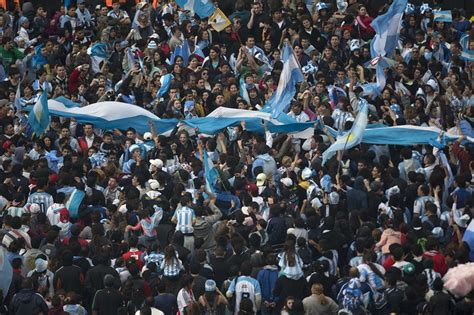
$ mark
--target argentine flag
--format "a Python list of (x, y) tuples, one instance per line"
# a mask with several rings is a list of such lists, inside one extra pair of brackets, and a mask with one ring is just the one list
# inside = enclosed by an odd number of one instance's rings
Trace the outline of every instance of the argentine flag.
[(189, 45), (187, 40), (184, 40), (183, 44), (179, 46), (176, 46), (170, 58), (170, 63), (172, 66), (175, 62), (176, 57), (181, 56), (183, 59), (183, 67), (187, 67), (190, 54), (190, 52)]
[(452, 21), (452, 14), (451, 10), (447, 10), (443, 11), (439, 10), (440, 11), (433, 11), (434, 15), (434, 17), (433, 21), (436, 22), (442, 22), (451, 23)]
[(203, 158), (205, 178), (205, 184), (206, 190), (214, 194), (215, 194), (215, 191), (214, 186), (216, 183), (218, 179), (219, 175), (217, 170), (214, 166), (213, 162), (212, 161), (209, 157), (207, 150), (203, 150)]
[(466, 230), (464, 233), (463, 238), (462, 240), (468, 244), (470, 249), (470, 255), (469, 253), (470, 261), (474, 261), (474, 220), (471, 220), (471, 221)]
[[(29, 123), (33, 131), (36, 136), (43, 134), (49, 125), (49, 117), (48, 100), (48, 96), (46, 91), (44, 91), (38, 100), (35, 104), (30, 112), (28, 117)], [(47, 81), (44, 82), (47, 83)]]
[(305, 80), (298, 62), (292, 48), (289, 44), (285, 43), (285, 45), (282, 52), (283, 68), (276, 91), (275, 92), (266, 103), (263, 109), (264, 112), (271, 113), (273, 117), (277, 117), (280, 113), (286, 112), (296, 92), (296, 84)]
[(405, 8), (407, 7), (407, 0), (395, 0), (386, 13), (378, 17), (372, 21), (371, 25), (376, 32), (376, 34), (370, 45), (371, 51), (371, 57), (374, 58), (381, 56), (391, 56), (394, 52), (398, 44), (398, 41), (401, 28), (401, 23)]
[(100, 63), (108, 58), (107, 46), (103, 43), (97, 43), (88, 49), (87, 53), (91, 56), (92, 68), (93, 73), (96, 73), (100, 71)]
[(366, 100), (361, 98), (359, 102), (359, 111), (356, 118), (350, 131), (338, 137), (336, 141), (323, 153), (323, 159), (322, 164), (324, 164), (331, 158), (335, 155), (337, 151), (346, 150), (351, 148), (361, 143), (366, 126), (367, 128), (368, 118), (368, 104)]
[(163, 96), (169, 91), (171, 84), (172, 78), (173, 80), (173, 75), (171, 74), (166, 74), (160, 78), (161, 87), (157, 93), (157, 97), (159, 98)]
[(176, 0), (176, 2), (181, 8), (194, 12), (202, 19), (202, 18), (206, 18), (212, 15), (216, 10), (211, 0)]

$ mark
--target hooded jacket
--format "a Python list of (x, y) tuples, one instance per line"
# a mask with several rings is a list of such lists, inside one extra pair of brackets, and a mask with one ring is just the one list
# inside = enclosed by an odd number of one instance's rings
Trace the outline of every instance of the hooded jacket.
[(48, 307), (41, 295), (35, 292), (31, 289), (23, 289), (14, 296), (10, 306), (10, 314), (29, 314), (33, 315), (41, 313), (44, 314), (48, 314)]

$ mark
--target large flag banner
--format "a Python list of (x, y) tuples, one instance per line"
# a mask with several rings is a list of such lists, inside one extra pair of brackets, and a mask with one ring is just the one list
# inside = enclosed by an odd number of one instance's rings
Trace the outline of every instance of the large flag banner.
[(216, 9), (213, 4), (212, 0), (176, 0), (176, 2), (181, 8), (194, 12), (201, 18), (206, 18), (210, 16), (214, 13)]
[(276, 117), (280, 114), (286, 112), (296, 92), (296, 84), (304, 81), (304, 77), (302, 71), (291, 46), (287, 42), (283, 48), (282, 55), (283, 69), (275, 92), (266, 103), (263, 109), (264, 112), (272, 113), (272, 117)]
[(29, 114), (28, 118), (30, 126), (31, 126), (32, 130), (36, 136), (39, 136), (45, 132), (49, 125), (49, 119), (48, 98), (47, 91), (43, 91), (40, 97), (33, 107)]
[(231, 22), (225, 14), (218, 8), (217, 8), (215, 12), (209, 17), (208, 21), (212, 28), (218, 32), (220, 32), (230, 25), (231, 25)]
[(364, 99), (360, 99), (359, 104), (359, 111), (351, 129), (349, 132), (337, 137), (337, 139), (327, 150), (323, 152), (323, 159), (322, 163), (325, 164), (329, 159), (335, 155), (337, 151), (346, 150), (351, 148), (361, 143), (365, 129), (366, 129), (368, 121), (368, 102)]
[(433, 21), (436, 22), (442, 22), (451, 23), (452, 21), (452, 14), (451, 10), (447, 10), (443, 11), (439, 10), (441, 11), (433, 11), (434, 15)]

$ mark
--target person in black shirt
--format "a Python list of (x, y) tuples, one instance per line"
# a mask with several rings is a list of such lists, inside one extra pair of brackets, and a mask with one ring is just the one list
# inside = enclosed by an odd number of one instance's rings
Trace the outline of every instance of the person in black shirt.
[(121, 294), (118, 290), (114, 288), (115, 278), (112, 274), (106, 274), (103, 281), (104, 288), (97, 291), (94, 297), (92, 307), (92, 315), (113, 314), (118, 314), (119, 310), (123, 307), (124, 303), (123, 298)]

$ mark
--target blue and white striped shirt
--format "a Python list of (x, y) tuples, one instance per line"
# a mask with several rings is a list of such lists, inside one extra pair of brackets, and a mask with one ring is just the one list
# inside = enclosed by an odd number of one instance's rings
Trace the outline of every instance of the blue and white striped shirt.
[(54, 203), (53, 197), (48, 193), (44, 192), (37, 192), (30, 195), (27, 201), (28, 204), (37, 203), (40, 207), (40, 209), (42, 213), (46, 213), (47, 209)]
[(184, 234), (190, 234), (194, 232), (193, 223), (196, 218), (196, 216), (194, 210), (188, 207), (184, 206), (182, 207), (177, 209), (175, 212), (173, 217), (175, 218), (177, 223), (176, 227), (176, 231), (180, 231)]
[[(358, 269), (360, 274), (360, 278), (359, 278), (361, 282), (366, 282), (369, 284), (372, 289), (377, 290), (383, 288), (384, 284), (384, 279), (380, 277), (372, 270), (368, 264), (363, 263), (356, 267)], [(374, 268), (377, 268), (381, 275), (385, 274), (385, 269), (381, 266), (375, 263), (373, 263)]]

